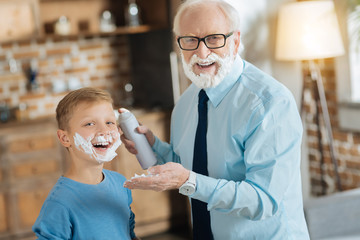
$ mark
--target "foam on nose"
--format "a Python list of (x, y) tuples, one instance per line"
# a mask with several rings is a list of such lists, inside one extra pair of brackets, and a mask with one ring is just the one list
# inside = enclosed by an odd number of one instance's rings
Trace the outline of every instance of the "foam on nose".
[(107, 140), (106, 141), (105, 136), (100, 135), (102, 136), (97, 136), (96, 138), (96, 142), (106, 142)]

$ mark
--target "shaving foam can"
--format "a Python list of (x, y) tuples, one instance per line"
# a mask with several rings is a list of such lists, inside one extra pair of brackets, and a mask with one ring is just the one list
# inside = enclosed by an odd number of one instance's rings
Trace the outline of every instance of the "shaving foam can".
[(127, 138), (135, 143), (135, 147), (137, 151), (136, 157), (140, 164), (143, 169), (147, 169), (152, 166), (153, 166), (158, 162), (151, 148), (151, 147), (144, 134), (138, 133), (137, 128), (139, 125), (137, 120), (133, 114), (130, 111), (123, 109), (124, 111), (119, 114), (119, 125), (125, 136)]

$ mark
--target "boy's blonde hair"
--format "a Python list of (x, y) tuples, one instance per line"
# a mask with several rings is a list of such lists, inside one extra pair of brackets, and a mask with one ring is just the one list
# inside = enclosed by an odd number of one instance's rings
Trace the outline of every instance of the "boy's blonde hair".
[(110, 94), (106, 91), (101, 89), (88, 87), (87, 87), (72, 91), (65, 96), (58, 104), (56, 110), (56, 117), (59, 129), (64, 130), (68, 130), (69, 126), (69, 121), (72, 116), (73, 112), (77, 105), (84, 102), (91, 103), (102, 101), (106, 101), (113, 105), (113, 101)]

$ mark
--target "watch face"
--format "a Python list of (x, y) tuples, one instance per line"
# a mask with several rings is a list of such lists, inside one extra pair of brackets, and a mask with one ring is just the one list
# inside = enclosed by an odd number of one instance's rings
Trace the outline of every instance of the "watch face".
[(179, 192), (182, 194), (186, 195), (190, 195), (194, 193), (195, 191), (195, 187), (192, 185), (184, 185), (180, 187)]

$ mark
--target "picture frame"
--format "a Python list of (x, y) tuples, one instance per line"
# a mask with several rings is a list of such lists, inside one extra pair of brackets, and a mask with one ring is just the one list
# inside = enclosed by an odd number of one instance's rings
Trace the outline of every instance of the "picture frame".
[(39, 0), (0, 0), (0, 42), (6, 42), (18, 40), (28, 39), (37, 36), (40, 32), (39, 5)]

